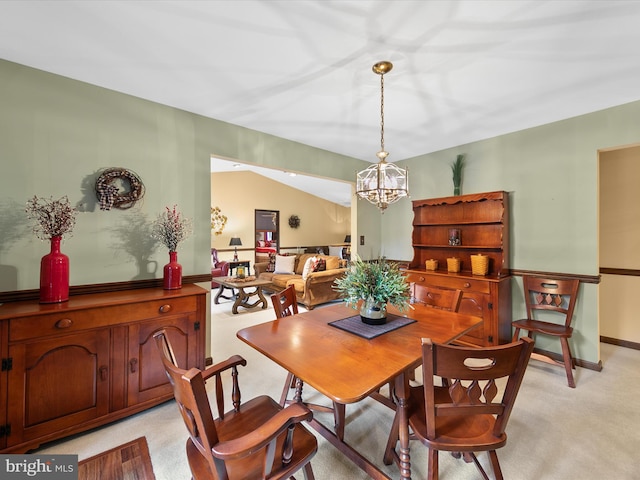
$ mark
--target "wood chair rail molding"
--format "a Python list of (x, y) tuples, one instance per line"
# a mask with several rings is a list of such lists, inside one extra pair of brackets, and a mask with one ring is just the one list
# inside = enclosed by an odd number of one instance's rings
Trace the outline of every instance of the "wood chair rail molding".
[[(78, 295), (118, 291), (131, 290), (143, 288), (157, 288), (163, 286), (163, 278), (157, 278), (155, 279), (97, 284), (93, 284), (70, 286), (70, 295)], [(27, 290), (0, 292), (0, 304), (12, 302), (39, 299), (39, 289)], [(206, 283), (211, 281), (211, 273), (195, 275), (183, 276), (183, 285), (187, 284)]]

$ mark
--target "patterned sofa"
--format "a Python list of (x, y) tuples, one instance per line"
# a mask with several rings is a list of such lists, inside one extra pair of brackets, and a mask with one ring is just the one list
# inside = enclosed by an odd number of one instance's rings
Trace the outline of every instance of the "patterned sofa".
[[(281, 291), (290, 285), (294, 285), (298, 303), (303, 304), (308, 310), (312, 309), (317, 305), (341, 299), (339, 293), (333, 289), (333, 282), (346, 273), (346, 268), (341, 267), (341, 260), (336, 256), (332, 256), (309, 253), (295, 255), (293, 273), (276, 273), (267, 271), (270, 262), (261, 262), (254, 265), (256, 276), (273, 282), (273, 291)], [(312, 257), (325, 260), (326, 270), (307, 273), (307, 277), (303, 279), (303, 271), (306, 261)]]

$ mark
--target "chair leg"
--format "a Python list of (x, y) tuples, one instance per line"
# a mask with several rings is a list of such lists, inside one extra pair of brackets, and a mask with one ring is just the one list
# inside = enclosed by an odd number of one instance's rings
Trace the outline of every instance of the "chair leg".
[(563, 355), (563, 359), (567, 378), (569, 387), (575, 388), (575, 383), (572, 372), (573, 362), (567, 337), (561, 337), (560, 339)]
[(488, 452), (493, 470), (494, 471), (494, 475), (496, 480), (503, 480), (503, 477), (500, 465), (498, 459), (497, 454), (498, 453), (494, 450)]
[(520, 328), (519, 327), (515, 327), (515, 328), (512, 340), (514, 342), (518, 340), (520, 332)]
[(335, 431), (336, 435), (341, 441), (344, 440), (345, 420), (345, 414), (346, 408), (345, 404), (333, 402), (334, 413)]
[(428, 480), (438, 480), (438, 451), (433, 449), (429, 449), (428, 454)]
[(294, 377), (292, 373), (288, 373), (287, 376), (281, 396), (280, 401), (280, 406), (285, 407), (289, 390), (291, 388), (292, 382), (293, 382), (295, 381)]
[(303, 473), (305, 480), (315, 480), (315, 478), (310, 461), (304, 466)]
[(393, 420), (384, 454), (383, 461), (384, 465), (392, 465), (394, 458), (394, 452), (398, 442), (399, 438), (399, 416), (395, 413)]

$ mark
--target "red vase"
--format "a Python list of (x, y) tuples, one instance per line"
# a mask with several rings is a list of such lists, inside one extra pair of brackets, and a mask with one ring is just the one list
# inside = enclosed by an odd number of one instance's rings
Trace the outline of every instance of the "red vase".
[(51, 237), (51, 249), (50, 253), (42, 257), (41, 261), (40, 282), (40, 303), (57, 303), (69, 300), (69, 261), (68, 257), (60, 252), (61, 236)]
[(173, 251), (169, 251), (170, 262), (164, 266), (163, 288), (168, 290), (175, 289), (180, 289), (182, 285), (182, 267), (177, 261), (177, 252)]

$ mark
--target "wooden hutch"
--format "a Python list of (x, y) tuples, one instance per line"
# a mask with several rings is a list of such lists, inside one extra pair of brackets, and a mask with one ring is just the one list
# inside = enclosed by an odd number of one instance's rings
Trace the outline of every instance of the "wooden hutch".
[[(463, 295), (459, 312), (480, 316), (484, 319), (483, 326), (460, 339), (460, 343), (484, 346), (506, 343), (511, 340), (511, 280), (509, 266), (509, 212), (508, 193), (502, 191), (412, 201), (414, 216), (412, 242), (414, 256), (407, 270), (408, 281), (415, 284), (415, 288), (426, 285), (463, 290)], [(471, 268), (471, 255), (484, 254), (488, 257), (488, 271), (486, 275), (473, 275)], [(447, 258), (459, 258), (461, 271), (454, 273), (448, 271)], [(427, 260), (437, 260), (438, 270), (427, 270), (425, 266)]]

